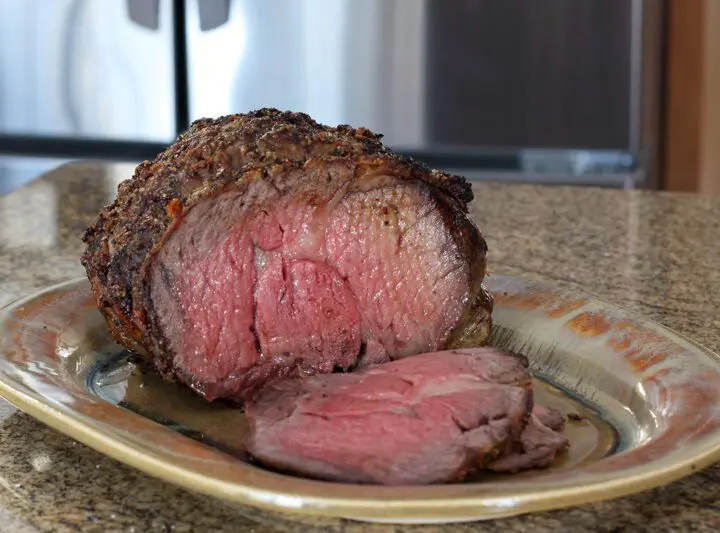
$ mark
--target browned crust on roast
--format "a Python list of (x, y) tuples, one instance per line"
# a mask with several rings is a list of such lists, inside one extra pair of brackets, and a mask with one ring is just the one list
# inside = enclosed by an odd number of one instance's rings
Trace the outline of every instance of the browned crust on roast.
[(350, 179), (369, 174), (388, 175), (405, 180), (418, 180), (433, 186), (448, 207), (447, 216), (455, 219), (451, 226), (461, 241), (471, 245), (464, 252), (473, 263), (478, 285), (484, 277), (486, 244), (467, 217), (467, 205), (473, 198), (471, 186), (464, 178), (432, 170), (420, 162), (395, 154), (381, 143), (381, 137), (363, 128), (355, 129), (348, 126), (328, 127), (320, 125), (304, 114), (263, 109), (254, 112), (197, 121), (169, 147), (155, 158), (138, 166), (132, 178), (120, 184), (116, 200), (102, 211), (94, 224), (87, 229), (83, 237), (86, 247), (82, 258), (99, 308), (105, 317), (112, 335), (123, 345), (141, 354), (154, 355), (157, 368), (168, 377), (174, 373), (166, 343), (154, 325), (149, 293), (148, 270), (152, 256), (190, 208), (201, 201), (229, 189), (244, 191), (250, 182), (289, 174), (294, 171), (326, 165), (343, 164), (354, 170)]

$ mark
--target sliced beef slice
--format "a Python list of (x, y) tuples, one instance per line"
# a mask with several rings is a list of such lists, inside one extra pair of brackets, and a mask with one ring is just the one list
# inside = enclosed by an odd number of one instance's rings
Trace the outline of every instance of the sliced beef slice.
[(487, 469), (498, 472), (507, 472), (512, 473), (528, 469), (549, 467), (559, 453), (566, 450), (569, 446), (569, 440), (561, 433), (564, 428), (564, 420), (563, 415), (551, 408), (535, 405), (528, 423), (522, 432), (519, 440), (513, 444), (510, 453), (488, 464)]
[(565, 425), (565, 418), (560, 412), (553, 408), (543, 406), (539, 404), (535, 404), (533, 408), (533, 413), (543, 425), (557, 432), (563, 432)]
[(207, 399), (226, 398), (243, 402), (271, 378), (344, 370), (439, 349), (482, 345), (488, 337), (492, 302), (482, 283), (485, 273), (486, 242), (467, 214), (473, 191), (463, 178), (434, 171), (413, 160), (392, 153), (369, 130), (321, 126), (302, 114), (266, 110), (197, 122), (162, 154), (138, 167), (133, 178), (122, 183), (116, 200), (104, 210), (83, 237), (87, 245), (83, 260), (98, 305), (116, 341), (150, 359), (165, 377), (182, 381)]
[(249, 453), (265, 465), (283, 471), (326, 480), (393, 485), (437, 483), (462, 480), (467, 474), (482, 468), (506, 452), (520, 436), (532, 408), (532, 389), (524, 358), (488, 348), (477, 348), (424, 354), (370, 367), (353, 373), (317, 375), (310, 377), (275, 381), (262, 390), (245, 410), (251, 429), (247, 443)]

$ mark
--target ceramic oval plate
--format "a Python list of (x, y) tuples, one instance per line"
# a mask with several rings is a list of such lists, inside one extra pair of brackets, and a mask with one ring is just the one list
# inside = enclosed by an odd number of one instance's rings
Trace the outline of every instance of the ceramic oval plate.
[(412, 523), (453, 522), (495, 518), (613, 498), (666, 483), (707, 465), (720, 456), (720, 360), (707, 350), (657, 324), (587, 295), (565, 292), (545, 285), (494, 275), (487, 282), (496, 302), (491, 344), (528, 355), (535, 380), (536, 400), (570, 414), (566, 432), (571, 442), (570, 452), (558, 458), (551, 468), (514, 475), (483, 475), (463, 483), (416, 487), (380, 487), (315, 481), (264, 470), (246, 461), (244, 445), (246, 427), (242, 411), (202, 401), (185, 389), (159, 379), (110, 340), (85, 280), (77, 280), (48, 289), (6, 308), (0, 316), (0, 393), (19, 408), (51, 426), (108, 455), (172, 483), (231, 502), (284, 511), (310, 513), (372, 521)]

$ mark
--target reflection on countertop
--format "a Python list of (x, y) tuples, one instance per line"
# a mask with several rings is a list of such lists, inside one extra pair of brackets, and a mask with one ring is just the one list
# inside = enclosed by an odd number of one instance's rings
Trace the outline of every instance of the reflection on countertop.
[[(519, 531), (716, 531), (720, 526), (720, 507), (716, 489), (720, 476), (720, 465), (665, 487), (619, 500), (491, 522), (450, 526), (400, 527), (371, 525), (326, 519), (294, 518), (247, 508), (232, 508), (160, 482), (103, 456), (20, 413), (0, 399), (0, 531), (19, 533), (42, 531), (252, 531), (256, 533), (317, 531), (362, 533)], [(699, 341), (715, 351), (720, 351), (720, 313), (717, 309), (720, 290), (720, 199), (684, 194), (484, 183), (476, 185), (472, 212), (489, 243), (490, 272), (549, 281), (564, 286), (581, 288), (648, 316)], [(66, 165), (0, 199), (0, 306), (44, 286), (84, 275), (80, 262), (82, 232), (102, 206), (111, 201), (120, 182), (132, 174), (133, 165), (86, 163)]]
[(38, 157), (19, 157), (7, 155), (0, 155), (0, 196), (8, 194), (14, 190), (33, 180), (39, 175), (47, 172), (70, 161), (62, 159)]

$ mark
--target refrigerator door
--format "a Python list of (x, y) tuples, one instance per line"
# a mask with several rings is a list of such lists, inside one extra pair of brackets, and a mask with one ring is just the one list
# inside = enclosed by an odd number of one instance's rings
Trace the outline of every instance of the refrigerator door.
[(253, 0), (187, 0), (187, 27), (190, 109), (190, 118), (195, 119), (267, 107), (306, 112), (318, 121), (329, 124), (347, 123), (364, 126), (385, 134), (387, 143), (397, 146), (421, 146), (424, 141), (424, 115), (425, 55), (424, 36), (426, 0), (275, 0), (268, 2)]
[(647, 36), (661, 27), (661, 0), (555, 0), (546, 3), (533, 0), (479, 0), (450, 2), (443, 0), (186, 0), (190, 118), (194, 119), (269, 107), (305, 112), (324, 124), (349, 123), (383, 133), (388, 145), (438, 167), (481, 178), (541, 182), (596, 183), (620, 186), (648, 180), (648, 163), (657, 151), (657, 131), (643, 127), (657, 97), (658, 77), (645, 74), (657, 71), (658, 44)]
[(33, 135), (78, 138), (167, 142), (174, 137), (174, 105), (172, 31), (172, 0), (167, 0), (1, 0), (0, 5), (0, 135)]

